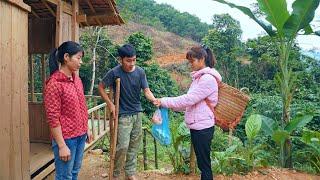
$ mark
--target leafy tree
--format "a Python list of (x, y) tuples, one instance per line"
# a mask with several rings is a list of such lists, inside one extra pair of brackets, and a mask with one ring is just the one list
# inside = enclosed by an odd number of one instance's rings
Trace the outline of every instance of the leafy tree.
[(127, 42), (133, 45), (134, 46), (137, 53), (137, 61), (138, 65), (144, 65), (146, 61), (152, 60), (151, 59), (153, 55), (152, 45), (152, 41), (151, 38), (144, 36), (145, 35), (141, 32), (137, 32), (132, 34), (128, 37)]
[[(266, 18), (267, 24), (256, 17), (249, 8), (237, 5), (221, 0), (215, 0), (215, 1), (226, 4), (230, 6), (238, 9), (254, 20), (267, 32), (269, 36), (273, 37), (274, 43), (278, 50), (279, 56), (277, 63), (280, 71), (276, 78), (281, 94), (283, 107), (282, 120), (283, 121), (282, 126), (283, 130), (289, 124), (291, 119), (290, 114), (290, 106), (295, 88), (295, 83), (297, 76), (292, 70), (289, 65), (290, 59), (290, 53), (297, 35), (303, 29), (305, 34), (309, 34), (313, 33), (310, 23), (314, 17), (315, 11), (319, 4), (319, 0), (308, 0), (310, 1), (298, 0), (294, 1), (292, 6), (293, 12), (292, 10), (291, 15), (287, 9), (287, 4), (285, 0), (270, 0), (268, 1), (258, 0), (259, 8)], [(284, 141), (281, 141), (281, 165), (284, 167), (292, 167), (290, 134), (287, 135)], [(320, 35), (319, 31), (314, 34)]]
[(213, 20), (213, 26), (212, 24), (213, 29), (209, 30), (209, 32), (203, 39), (204, 44), (210, 47), (212, 51), (213, 51), (217, 58), (217, 68), (222, 74), (224, 81), (235, 86), (238, 86), (238, 80), (239, 68), (240, 62), (236, 60), (240, 56), (241, 50), (241, 43), (240, 39), (242, 32), (240, 27), (240, 23), (227, 14), (223, 14), (221, 15), (214, 15)]
[(112, 43), (110, 39), (107, 35), (104, 28), (100, 28), (96, 27), (97, 28), (86, 28), (81, 34), (80, 39), (80, 43), (84, 50), (85, 54), (83, 58), (82, 57), (83, 63), (79, 73), (84, 85), (85, 91), (92, 93), (96, 91), (96, 86), (100, 78), (102, 78), (107, 71), (112, 68), (117, 64), (116, 56), (117, 50), (116, 46)]

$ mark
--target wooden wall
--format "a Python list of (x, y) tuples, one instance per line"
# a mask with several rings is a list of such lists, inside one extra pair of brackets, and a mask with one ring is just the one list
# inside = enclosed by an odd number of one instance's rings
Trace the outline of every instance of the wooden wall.
[(30, 7), (24, 4), (23, 1), (13, 0), (1, 1), (0, 2), (0, 88), (0, 146), (0, 179), (6, 180), (17, 179), (30, 179), (29, 168), (29, 138), (28, 115), (28, 101), (27, 97), (28, 73), (27, 69), (28, 57), (28, 11), (30, 11)]
[(29, 132), (30, 142), (46, 142), (50, 143), (50, 131), (47, 121), (46, 123), (46, 118), (44, 108), (44, 106), (42, 102), (29, 102)]
[(71, 29), (72, 25), (71, 27), (72, 21), (71, 23), (72, 17), (72, 16), (66, 13), (63, 13), (62, 18), (63, 16), (62, 21), (63, 19), (62, 28), (62, 42), (68, 41), (72, 40), (72, 31)]
[(36, 18), (32, 19), (33, 18), (29, 19), (28, 38), (29, 43), (28, 50), (29, 54), (46, 54), (50, 52), (55, 46), (55, 35), (54, 37), (56, 23), (55, 18), (45, 19)]

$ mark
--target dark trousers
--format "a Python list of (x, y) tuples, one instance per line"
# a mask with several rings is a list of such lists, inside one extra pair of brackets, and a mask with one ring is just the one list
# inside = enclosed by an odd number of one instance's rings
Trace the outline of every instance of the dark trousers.
[(210, 156), (211, 146), (211, 142), (213, 137), (214, 131), (214, 126), (209, 128), (200, 130), (196, 130), (190, 129), (191, 135), (192, 144), (193, 144), (197, 160), (197, 165), (201, 172), (201, 180), (212, 180), (213, 176), (211, 168), (211, 160)]

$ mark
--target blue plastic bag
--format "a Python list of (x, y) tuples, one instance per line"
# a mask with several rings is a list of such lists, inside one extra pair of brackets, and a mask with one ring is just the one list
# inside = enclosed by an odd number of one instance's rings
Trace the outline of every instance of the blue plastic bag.
[(169, 123), (168, 110), (167, 108), (160, 108), (160, 112), (162, 123), (160, 124), (153, 124), (151, 132), (154, 138), (162, 145), (169, 145), (171, 142), (171, 135), (169, 127)]

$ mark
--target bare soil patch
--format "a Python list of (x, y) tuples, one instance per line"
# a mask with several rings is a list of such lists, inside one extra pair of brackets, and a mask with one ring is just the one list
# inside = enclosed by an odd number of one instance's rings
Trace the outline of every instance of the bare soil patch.
[[(219, 175), (215, 176), (215, 180), (320, 180), (320, 176), (315, 175), (311, 175), (303, 172), (298, 172), (294, 170), (283, 169), (275, 168), (264, 168), (266, 169), (261, 169), (251, 172), (246, 175), (238, 175), (236, 174), (231, 176), (227, 176)], [(103, 155), (98, 155), (87, 153), (83, 159), (83, 163), (79, 177), (80, 180), (103, 180), (108, 179), (108, 176), (103, 177), (102, 175), (108, 175), (108, 169), (109, 163), (107, 158)], [(172, 174), (171, 173), (159, 171), (160, 170), (154, 170), (150, 171), (144, 171), (138, 173), (138, 179), (145, 180), (197, 180), (201, 178), (197, 175)]]

